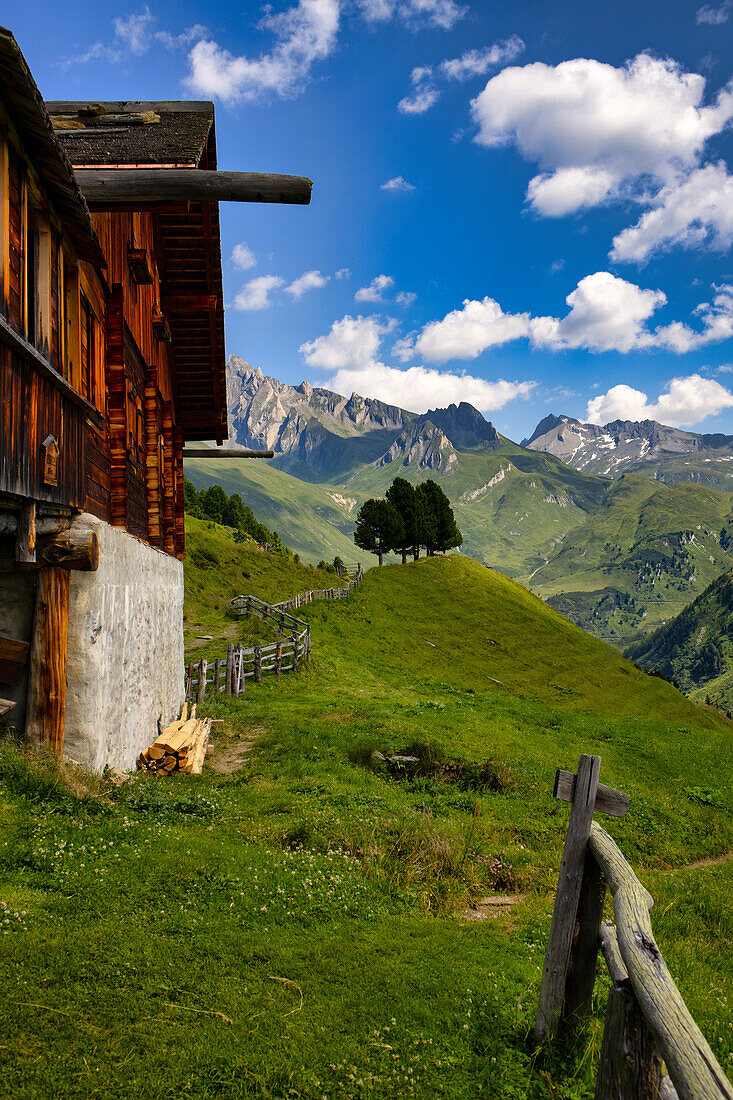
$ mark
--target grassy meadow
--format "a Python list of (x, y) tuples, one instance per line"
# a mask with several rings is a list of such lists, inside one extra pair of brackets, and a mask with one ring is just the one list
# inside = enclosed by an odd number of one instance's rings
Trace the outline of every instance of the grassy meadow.
[[(371, 570), (351, 599), (303, 608), (313, 627), (313, 660), (301, 673), (250, 684), (241, 699), (208, 699), (201, 711), (221, 720), (202, 777), (96, 779), (47, 758), (30, 758), (7, 736), (0, 746), (0, 979), (4, 988), (0, 1058), (6, 1093), (15, 1097), (268, 1098), (583, 1098), (592, 1096), (608, 979), (600, 974), (592, 1019), (579, 1034), (538, 1053), (529, 1041), (568, 807), (551, 799), (555, 767), (574, 768), (581, 751), (602, 755), (601, 780), (630, 793), (628, 817), (604, 820), (656, 899), (652, 919), (657, 939), (689, 1005), (728, 1074), (733, 1073), (733, 1014), (724, 994), (733, 976), (733, 864), (725, 861), (681, 869), (733, 849), (730, 722), (626, 662), (617, 651), (579, 630), (519, 585), (471, 560), (453, 556)], [(214, 656), (241, 627), (225, 611), (231, 588), (273, 599), (335, 582), (228, 538), (193, 521), (189, 533), (186, 614), (192, 660), (201, 634), (222, 635), (206, 649)], [(372, 754), (404, 750), (420, 757), (418, 775), (382, 771)], [(481, 921), (483, 898), (506, 895), (522, 900)], [(198, 551), (203, 548), (220, 559), (212, 570)]]

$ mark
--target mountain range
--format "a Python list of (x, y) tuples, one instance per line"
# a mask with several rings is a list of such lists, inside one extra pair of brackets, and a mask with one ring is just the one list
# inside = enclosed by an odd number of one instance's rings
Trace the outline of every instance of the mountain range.
[(570, 417), (551, 414), (540, 421), (531, 437), (522, 441), (523, 447), (552, 454), (577, 470), (608, 477), (618, 477), (623, 473), (638, 472), (668, 484), (687, 481), (733, 491), (733, 437), (721, 434), (698, 434), (663, 425), (653, 420), (638, 421), (616, 420), (602, 426), (582, 422)]
[[(224, 458), (186, 460), (186, 474), (200, 487), (215, 483), (242, 494), (259, 518), (309, 561), (337, 554), (352, 560), (357, 554), (351, 538), (359, 505), (369, 496), (382, 495), (396, 475), (415, 483), (433, 476), (451, 499), (464, 539), (462, 552), (521, 581), (561, 612), (595, 634), (621, 646), (635, 642), (677, 614), (722, 573), (733, 568), (733, 547), (723, 535), (731, 521), (731, 496), (702, 478), (660, 475), (659, 463), (691, 459), (705, 470), (713, 440), (728, 440), (716, 448), (722, 462), (733, 439), (699, 436), (649, 422), (594, 427), (566, 417), (546, 417), (524, 446), (503, 437), (473, 406), (463, 403), (419, 414), (354, 394), (347, 398), (320, 387), (286, 385), (233, 355), (229, 361), (228, 390), (231, 448), (272, 448), (276, 456), (268, 463)], [(605, 461), (602, 474), (594, 467), (601, 447), (624, 462)], [(650, 454), (657, 467), (644, 465)]]

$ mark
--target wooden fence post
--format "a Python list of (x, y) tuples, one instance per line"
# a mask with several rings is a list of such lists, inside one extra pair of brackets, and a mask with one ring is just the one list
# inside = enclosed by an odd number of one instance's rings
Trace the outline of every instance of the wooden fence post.
[(282, 642), (278, 640), (276, 652), (275, 671), (276, 676), (280, 677), (282, 672)]
[(559, 873), (556, 897), (545, 960), (534, 1032), (535, 1041), (540, 1044), (556, 1032), (563, 1016), (566, 983), (570, 964), (571, 951), (580, 898), (586, 854), (595, 805), (601, 757), (582, 754), (579, 761), (567, 833)]
[(225, 680), (225, 692), (230, 695), (233, 694), (234, 651), (234, 647), (233, 643), (229, 643), (228, 645)]
[(576, 934), (572, 947), (570, 966), (565, 988), (565, 1001), (563, 1015), (569, 1018), (573, 1016), (586, 1017), (591, 1014), (593, 989), (595, 981), (600, 931), (607, 888), (605, 877), (590, 851), (586, 850), (578, 909)]
[(214, 663), (214, 689), (217, 696), (220, 692), (220, 668), (221, 662), (219, 658), (217, 658)]
[(238, 645), (234, 651), (233, 676), (233, 687), (232, 694), (237, 698), (240, 694), (240, 683), (241, 661), (241, 656), (242, 646)]
[(189, 662), (188, 671), (188, 697), (193, 697), (193, 686), (194, 664)]
[(254, 679), (256, 683), (261, 682), (262, 676), (261, 651), (261, 646), (254, 646)]
[(202, 659), (199, 663), (199, 674), (197, 698), (197, 702), (202, 702), (205, 696), (207, 672), (207, 663), (206, 659)]
[(294, 672), (298, 670), (299, 660), (299, 642), (297, 629), (293, 631), (292, 637), (294, 646), (293, 659), (293, 670)]

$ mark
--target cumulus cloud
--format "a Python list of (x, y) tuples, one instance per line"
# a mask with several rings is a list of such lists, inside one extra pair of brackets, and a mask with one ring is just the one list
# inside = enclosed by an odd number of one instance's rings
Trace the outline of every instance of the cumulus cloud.
[(443, 362), (452, 359), (473, 359), (489, 347), (498, 346), (528, 335), (530, 320), (528, 313), (514, 315), (504, 313), (498, 303), (489, 296), (480, 301), (464, 300), (462, 309), (450, 312), (441, 320), (428, 323), (414, 342), (414, 351), (426, 360)]
[(546, 216), (557, 216), (633, 193), (653, 181), (668, 187), (697, 166), (706, 141), (721, 130), (733, 116), (733, 87), (725, 86), (712, 104), (704, 105), (705, 78), (685, 71), (674, 60), (641, 53), (621, 68), (589, 59), (575, 59), (552, 66), (542, 63), (506, 68), (492, 78), (472, 103), (472, 115), (478, 127), (476, 142), (491, 147), (515, 144), (524, 158), (539, 165), (540, 173), (529, 184), (528, 199), (534, 211)]
[(400, 19), (413, 30), (418, 30), (424, 27), (449, 30), (466, 14), (468, 8), (457, 4), (452, 0), (359, 0), (359, 6), (365, 19), (372, 23), (384, 23), (395, 17)]
[(495, 299), (465, 300), (461, 309), (451, 311), (441, 320), (430, 322), (418, 333), (398, 340), (393, 350), (396, 357), (405, 362), (417, 354), (429, 362), (445, 362), (451, 359), (473, 359), (489, 348), (527, 337), (534, 347), (553, 350), (582, 349), (598, 352), (616, 351), (621, 353), (656, 348), (681, 354), (733, 337), (733, 287), (726, 285), (716, 287), (712, 302), (700, 304), (694, 312), (696, 326), (677, 321), (651, 329), (649, 323), (656, 311), (666, 304), (666, 296), (662, 290), (644, 288), (607, 272), (597, 272), (582, 279), (565, 300), (570, 309), (563, 318), (548, 316), (532, 317), (528, 312), (506, 313)]
[(366, 286), (359, 288), (355, 294), (355, 300), (361, 302), (380, 302), (384, 300), (384, 292), (392, 288), (395, 282), (394, 277), (382, 274), (377, 276)]
[(398, 110), (402, 113), (411, 115), (424, 113), (431, 108), (440, 97), (440, 93), (433, 80), (431, 66), (421, 66), (413, 69), (411, 75), (411, 80), (414, 90), (413, 94), (402, 99), (398, 104)]
[(410, 305), (417, 299), (417, 294), (414, 292), (404, 291), (398, 293), (395, 297), (395, 302), (398, 304), (406, 307)]
[(618, 385), (588, 402), (586, 418), (589, 423), (602, 425), (617, 419), (639, 420), (650, 419), (675, 427), (696, 425), (709, 416), (733, 406), (733, 394), (717, 381), (705, 378), (698, 374), (672, 379), (665, 393), (660, 394), (656, 401), (650, 402), (646, 393), (624, 384)]
[(415, 190), (415, 186), (407, 181), (401, 175), (391, 179), (379, 186), (381, 190), (396, 192), (409, 192)]
[(300, 350), (309, 366), (334, 372), (326, 385), (339, 393), (357, 392), (418, 412), (460, 401), (468, 401), (484, 412), (500, 409), (513, 399), (528, 397), (535, 382), (512, 382), (501, 379), (490, 381), (458, 373), (444, 372), (420, 365), (402, 369), (389, 366), (380, 360), (381, 345), (385, 336), (395, 329), (395, 321), (362, 316), (354, 317), (348, 315), (332, 325), (329, 333), (301, 346)]
[(694, 170), (682, 183), (663, 187), (655, 198), (655, 207), (644, 214), (635, 225), (627, 228), (614, 238), (610, 258), (615, 261), (643, 262), (653, 254), (669, 250), (675, 246), (690, 248), (704, 246), (725, 251), (733, 245), (733, 179), (723, 161)]
[(710, 5), (704, 5), (697, 10), (696, 15), (696, 20), (698, 24), (705, 24), (717, 26), (727, 22), (730, 12), (733, 7), (733, 0), (726, 0), (717, 8)]
[(231, 260), (234, 266), (240, 270), (248, 270), (255, 266), (257, 262), (253, 252), (245, 242), (240, 242), (234, 246), (232, 253)]
[(447, 59), (442, 62), (440, 68), (445, 78), (463, 81), (477, 75), (484, 75), (492, 68), (499, 65), (503, 65), (516, 59), (525, 50), (525, 44), (519, 36), (513, 33), (509, 38), (482, 49), (472, 49), (464, 52), (459, 58)]
[(644, 325), (655, 311), (667, 301), (663, 291), (643, 289), (608, 272), (597, 272), (582, 279), (575, 290), (565, 298), (571, 310), (564, 318), (541, 317), (533, 319), (530, 325), (531, 340), (534, 346), (555, 349), (584, 348), (596, 351), (616, 350), (622, 352), (653, 346), (654, 338)]
[(338, 280), (346, 279), (351, 277), (351, 270), (345, 267), (337, 270), (334, 277)]
[(328, 57), (335, 48), (339, 24), (339, 0), (299, 0), (298, 5), (275, 15), (269, 9), (259, 26), (273, 32), (277, 40), (272, 50), (257, 57), (236, 56), (212, 40), (203, 39), (195, 44), (189, 55), (190, 69), (188, 84), (197, 93), (215, 96), (227, 102), (256, 99), (270, 91), (284, 98), (298, 94), (307, 82), (314, 64)]
[(312, 270), (304, 273), (285, 288), (285, 292), (296, 300), (300, 300), (308, 290), (320, 288), (326, 285), (329, 280), (330, 276), (325, 276), (318, 270)]
[(251, 311), (269, 308), (271, 304), (270, 293), (282, 286), (285, 282), (280, 276), (266, 275), (253, 278), (243, 287), (237, 295), (234, 302), (234, 309), (244, 311)]

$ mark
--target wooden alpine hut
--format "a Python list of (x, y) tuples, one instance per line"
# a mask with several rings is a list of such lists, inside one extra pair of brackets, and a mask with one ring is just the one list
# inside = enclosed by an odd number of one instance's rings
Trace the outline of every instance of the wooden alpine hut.
[(218, 201), (309, 203), (311, 183), (304, 178), (217, 171), (213, 104), (206, 102), (44, 102), (12, 33), (0, 28), (0, 677), (0, 718), (23, 730), (31, 744), (48, 743), (89, 768), (130, 767), (161, 721), (171, 718), (183, 698), (183, 449), (186, 442), (227, 438), (225, 353)]

